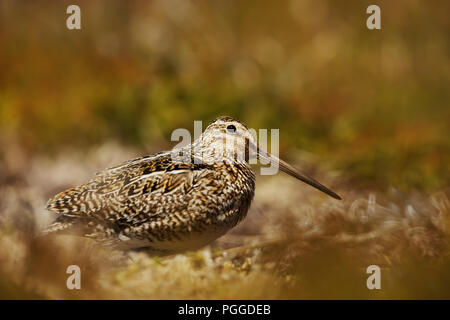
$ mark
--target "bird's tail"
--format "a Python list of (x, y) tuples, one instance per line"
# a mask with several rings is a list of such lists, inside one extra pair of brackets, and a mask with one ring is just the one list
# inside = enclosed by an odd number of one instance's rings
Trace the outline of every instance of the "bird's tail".
[(71, 234), (75, 233), (79, 228), (75, 218), (64, 216), (59, 216), (55, 221), (40, 232), (38, 236), (44, 236), (52, 234)]
[(51, 234), (58, 233), (62, 233), (73, 227), (73, 223), (70, 223), (60, 222), (57, 221), (53, 223), (40, 232), (39, 236), (45, 236)]

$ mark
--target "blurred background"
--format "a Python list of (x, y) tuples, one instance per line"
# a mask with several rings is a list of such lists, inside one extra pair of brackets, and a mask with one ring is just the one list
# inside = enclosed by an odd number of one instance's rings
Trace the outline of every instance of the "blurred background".
[(170, 133), (176, 128), (192, 128), (194, 120), (210, 121), (219, 115), (231, 115), (255, 128), (279, 128), (282, 155), (297, 147), (315, 154), (359, 183), (367, 182), (372, 187), (392, 184), (403, 188), (433, 190), (445, 186), (450, 179), (450, 115), (448, 86), (450, 81), (448, 1), (408, 1), (382, 2), (382, 30), (372, 31), (366, 28), (366, 9), (370, 1), (266, 1), (170, 1), (79, 1), (82, 13), (82, 31), (70, 31), (65, 27), (67, 2), (38, 1), (28, 2), (2, 1), (0, 23), (2, 44), (0, 60), (0, 133), (3, 144), (13, 141), (27, 152), (59, 153), (62, 147), (72, 147), (80, 150), (110, 140), (117, 140), (147, 152), (156, 152), (162, 146), (169, 146)]
[[(219, 115), (233, 116), (253, 128), (280, 128), (280, 156), (322, 173), (324, 179), (353, 201), (370, 193), (390, 199), (404, 212), (406, 198), (412, 197), (424, 207), (419, 225), (427, 227), (434, 223), (441, 228), (444, 223), (433, 221), (430, 196), (440, 193), (441, 212), (448, 212), (447, 193), (450, 179), (450, 99), (449, 19), (450, 5), (449, 1), (368, 1), (294, 0), (277, 2), (265, 0), (237, 1), (202, 1), (176, 0), (154, 1), (76, 1), (81, 9), (81, 30), (68, 30), (66, 8), (75, 1), (14, 1), (4, 0), (0, 3), (0, 211), (11, 219), (0, 219), (4, 233), (37, 228), (29, 217), (41, 216), (45, 211), (45, 201), (56, 192), (86, 180), (95, 172), (124, 160), (170, 148), (170, 133), (177, 128), (193, 129), (193, 120), (204, 120), (204, 126)], [(270, 197), (277, 185), (268, 183), (256, 199), (255, 211), (290, 211), (264, 202), (263, 195)], [(381, 30), (368, 30), (366, 9), (371, 3), (381, 6)], [(431, 250), (433, 255), (449, 254), (435, 248), (435, 231), (420, 238), (426, 243), (424, 251)], [(21, 261), (28, 253), (13, 254), (5, 246), (1, 261)], [(316, 193), (312, 192), (302, 197), (294, 193), (285, 201), (295, 208), (300, 198), (306, 201)], [(23, 297), (24, 293), (9, 283), (9, 296)], [(344, 217), (350, 212), (351, 202), (338, 210)], [(41, 289), (43, 297), (61, 297), (60, 293), (52, 295)], [(399, 298), (408, 290), (400, 291), (392, 295)], [(289, 298), (302, 296), (295, 289)], [(392, 200), (393, 192), (404, 200)], [(396, 235), (387, 245), (400, 241)], [(206, 297), (224, 297), (212, 294)], [(323, 297), (319, 291), (315, 297)]]

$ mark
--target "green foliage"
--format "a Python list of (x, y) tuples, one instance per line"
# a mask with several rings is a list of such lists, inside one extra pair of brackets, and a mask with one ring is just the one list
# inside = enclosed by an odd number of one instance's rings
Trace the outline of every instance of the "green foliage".
[(0, 135), (17, 140), (31, 151), (54, 152), (67, 145), (82, 149), (114, 138), (147, 149), (149, 145), (168, 145), (171, 131), (179, 127), (192, 128), (194, 120), (209, 121), (220, 115), (232, 115), (254, 128), (280, 128), (281, 152), (287, 154), (297, 148), (314, 153), (358, 183), (382, 187), (392, 184), (405, 188), (432, 190), (446, 186), (450, 180), (449, 83), (448, 3), (382, 3), (382, 31), (370, 31), (365, 28), (367, 2), (323, 1), (251, 2), (234, 1), (218, 2), (134, 2), (108, 1), (103, 4), (82, 2), (82, 31), (70, 31), (65, 28), (65, 8), (63, 3), (10, 3), (2, 8), (0, 23), (1, 52), (0, 57)]

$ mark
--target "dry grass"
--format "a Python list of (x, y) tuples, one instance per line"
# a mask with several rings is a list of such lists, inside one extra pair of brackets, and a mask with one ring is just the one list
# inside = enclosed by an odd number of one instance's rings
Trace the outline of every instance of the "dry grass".
[[(135, 155), (135, 151), (124, 148), (116, 144), (108, 144), (83, 154), (68, 151), (55, 159), (38, 156), (25, 160), (19, 149), (11, 145), (0, 168), (2, 180), (0, 184), (0, 298), (89, 299), (178, 299), (228, 299), (369, 298), (450, 298), (450, 261), (448, 248), (450, 201), (445, 190), (431, 195), (404, 194), (394, 189), (379, 194), (363, 190), (353, 190), (351, 186), (337, 186), (345, 199), (340, 202), (329, 199), (283, 174), (270, 177), (258, 177), (256, 197), (245, 222), (212, 245), (200, 251), (162, 258), (150, 258), (144, 253), (137, 253), (127, 257), (117, 252), (98, 248), (89, 240), (62, 236), (45, 239), (34, 239), (36, 232), (51, 219), (44, 209), (45, 200), (58, 190), (87, 179), (92, 172)], [(378, 264), (382, 270), (382, 290), (372, 292), (366, 288), (366, 266)], [(72, 264), (80, 265), (82, 272), (82, 290), (69, 291), (66, 287), (66, 267)], [(331, 185), (340, 179), (336, 173), (321, 178)]]
[[(369, 298), (450, 298), (449, 217), (450, 109), (448, 84), (450, 80), (448, 1), (383, 1), (382, 6), (382, 30), (372, 32), (365, 27), (366, 9), (373, 1), (294, 0), (290, 1), (107, 1), (78, 1), (82, 9), (82, 31), (69, 31), (65, 28), (66, 6), (63, 2), (7, 1), (0, 2), (0, 285), (0, 298)], [(283, 157), (302, 147), (340, 172), (332, 172), (316, 159), (300, 154), (289, 159), (341, 193), (345, 200), (337, 202), (283, 174), (258, 178), (256, 198), (244, 223), (203, 251), (154, 260), (141, 253), (132, 257), (133, 262), (117, 253), (97, 249), (89, 240), (64, 237), (36, 240), (33, 236), (52, 219), (44, 209), (46, 200), (57, 192), (87, 180), (95, 172), (143, 153), (116, 143), (97, 144), (116, 139), (127, 145), (156, 152), (168, 146), (169, 135), (176, 128), (192, 129), (192, 120), (210, 121), (220, 115), (231, 115), (253, 128), (280, 128), (280, 149)], [(369, 291), (366, 287), (366, 266), (377, 263), (382, 269), (382, 291)], [(82, 291), (66, 290), (66, 266), (77, 263), (82, 269)]]

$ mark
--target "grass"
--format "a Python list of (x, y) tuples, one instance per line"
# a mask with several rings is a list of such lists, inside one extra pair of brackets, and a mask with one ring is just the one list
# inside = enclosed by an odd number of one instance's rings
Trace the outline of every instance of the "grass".
[[(168, 257), (152, 258), (143, 253), (136, 253), (128, 257), (107, 248), (99, 248), (90, 240), (67, 236), (57, 236), (46, 238), (34, 238), (35, 233), (50, 220), (44, 209), (45, 200), (55, 189), (47, 181), (58, 180), (64, 183), (56, 189), (77, 183), (85, 178), (79, 175), (95, 162), (99, 166), (108, 166), (110, 154), (128, 159), (133, 151), (116, 144), (108, 144), (77, 156), (90, 161), (70, 162), (77, 158), (70, 151), (54, 160), (44, 156), (32, 158), (32, 165), (25, 175), (25, 168), (19, 167), (7, 177), (0, 190), (0, 298), (85, 299), (319, 299), (373, 299), (450, 298), (448, 269), (450, 265), (448, 250), (450, 202), (446, 190), (434, 194), (414, 193), (406, 194), (394, 189), (378, 192), (367, 190), (355, 190), (350, 186), (338, 185), (339, 174), (328, 175), (316, 167), (317, 173), (323, 181), (337, 188), (345, 200), (335, 201), (281, 173), (275, 176), (258, 176), (255, 200), (245, 221), (231, 232), (204, 249)], [(66, 268), (73, 264), (80, 266), (82, 274), (82, 290), (68, 290), (66, 286)], [(382, 290), (368, 290), (366, 286), (366, 268), (373, 263), (381, 267)], [(48, 176), (48, 180), (41, 179), (42, 171)], [(63, 169), (68, 162), (72, 170)]]
[[(66, 4), (4, 1), (0, 6), (0, 207), (0, 298), (90, 299), (94, 298), (282, 298), (286, 299), (303, 298), (449, 298), (449, 244), (450, 116), (448, 84), (450, 80), (448, 1), (395, 1), (381, 3), (382, 30), (370, 32), (365, 26), (367, 1), (296, 0), (279, 3), (272, 1), (106, 1), (78, 1), (82, 11), (82, 31), (70, 31), (65, 28)], [(35, 240), (34, 235), (52, 219), (44, 209), (46, 200), (57, 192), (84, 182), (95, 172), (130, 158), (169, 149), (170, 133), (177, 128), (193, 129), (193, 120), (203, 120), (205, 124), (220, 115), (231, 115), (253, 128), (280, 129), (280, 155), (330, 185), (345, 198), (339, 203), (285, 176), (258, 177), (256, 198), (244, 223), (204, 250), (155, 260), (143, 254), (133, 256), (134, 264), (116, 252), (98, 248), (86, 239), (57, 238)], [(78, 264), (82, 270), (82, 291), (70, 291), (65, 287), (67, 265)], [(367, 265), (378, 264), (382, 271), (382, 290), (372, 292), (365, 287)]]

